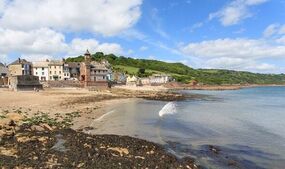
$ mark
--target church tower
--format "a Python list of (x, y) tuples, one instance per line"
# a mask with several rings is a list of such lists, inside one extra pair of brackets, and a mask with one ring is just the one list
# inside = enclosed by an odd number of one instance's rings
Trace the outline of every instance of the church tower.
[(87, 49), (86, 53), (84, 55), (84, 60), (85, 58), (84, 62), (81, 63), (80, 72), (81, 76), (80, 77), (81, 81), (84, 82), (84, 87), (87, 87), (91, 80), (91, 55), (88, 49)]
[(85, 54), (84, 53), (85, 61), (85, 62), (90, 64), (91, 62), (91, 55), (88, 49), (87, 50)]

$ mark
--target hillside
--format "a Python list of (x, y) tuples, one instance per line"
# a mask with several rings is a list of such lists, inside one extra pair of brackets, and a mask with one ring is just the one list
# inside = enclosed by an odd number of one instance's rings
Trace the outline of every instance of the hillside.
[[(169, 63), (161, 61), (153, 60), (139, 59), (129, 58), (121, 56), (119, 57), (112, 54), (108, 55), (104, 55), (102, 52), (98, 52), (92, 55), (92, 59), (98, 61), (105, 59), (109, 61), (115, 71), (120, 71), (125, 72), (128, 74), (138, 74), (140, 69), (145, 69), (145, 75), (150, 75), (156, 73), (163, 73), (170, 74), (178, 81), (187, 83), (192, 80), (196, 80), (200, 83), (212, 85), (233, 84), (285, 84), (285, 74), (263, 74), (255, 73), (240, 71), (224, 70), (208, 69), (194, 69), (187, 66), (181, 63)], [(66, 61), (69, 62), (80, 62), (84, 60), (84, 56), (79, 56), (75, 58), (67, 58)]]

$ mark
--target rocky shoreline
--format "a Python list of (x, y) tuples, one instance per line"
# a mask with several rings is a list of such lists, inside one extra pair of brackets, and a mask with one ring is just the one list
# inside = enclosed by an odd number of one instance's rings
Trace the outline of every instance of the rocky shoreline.
[(59, 124), (59, 122), (50, 124), (44, 123), (45, 119), (37, 121), (31, 121), (27, 123), (23, 116), (15, 114), (8, 114), (0, 119), (0, 130), (1, 134), (0, 141), (0, 168), (6, 169), (7, 168), (163, 168), (176, 168), (197, 169), (193, 159), (189, 158), (178, 159), (169, 153), (161, 146), (147, 141), (126, 136), (106, 135), (89, 135), (80, 131), (76, 131), (62, 125), (58, 125), (52, 126), (52, 124)]
[(168, 91), (136, 91), (121, 89), (111, 89), (110, 91), (92, 96), (81, 96), (74, 98), (70, 98), (65, 102), (61, 104), (64, 106), (76, 104), (83, 104), (95, 102), (100, 102), (108, 100), (123, 99), (130, 99), (134, 98), (150, 100), (169, 101), (180, 101), (184, 100), (188, 98), (194, 98), (196, 95), (185, 94), (174, 91), (166, 90)]

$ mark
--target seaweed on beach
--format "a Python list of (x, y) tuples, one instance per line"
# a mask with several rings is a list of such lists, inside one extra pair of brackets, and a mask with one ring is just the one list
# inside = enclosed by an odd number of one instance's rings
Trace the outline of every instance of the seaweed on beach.
[(3, 168), (81, 168), (160, 168), (164, 169), (169, 168), (198, 168), (190, 157), (178, 160), (175, 156), (169, 154), (159, 145), (142, 140), (126, 136), (104, 135), (99, 135), (95, 136), (75, 131), (71, 129), (65, 129), (50, 131), (31, 131), (29, 125), (23, 125), (13, 138), (11, 136), (2, 138), (0, 142), (0, 167)]

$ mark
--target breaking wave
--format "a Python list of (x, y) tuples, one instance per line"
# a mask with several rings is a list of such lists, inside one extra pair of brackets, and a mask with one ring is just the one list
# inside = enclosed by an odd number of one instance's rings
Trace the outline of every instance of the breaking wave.
[(171, 115), (177, 113), (176, 106), (177, 105), (173, 102), (171, 102), (167, 103), (161, 110), (160, 109), (159, 116), (162, 117), (165, 115)]

